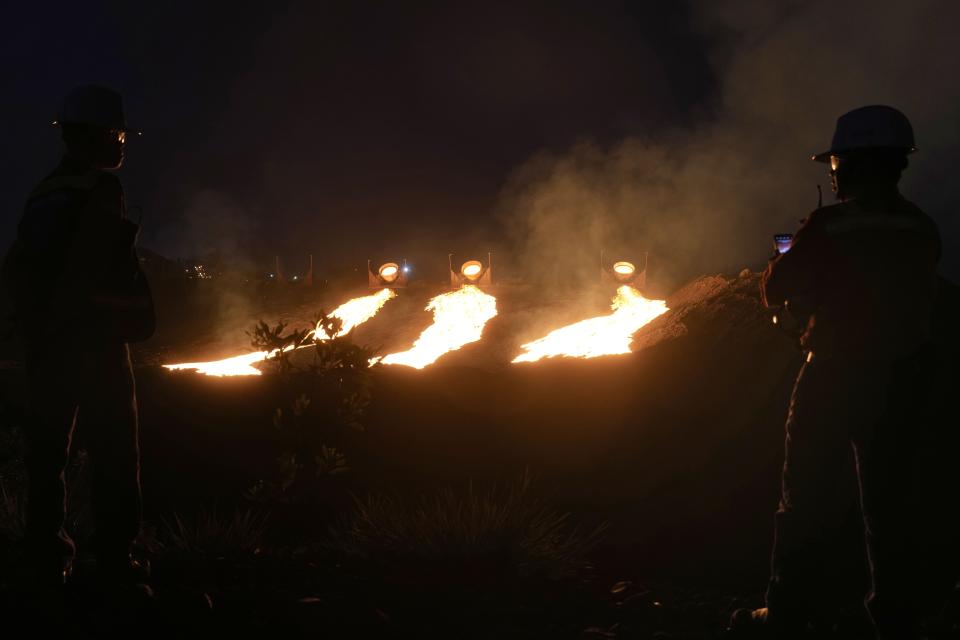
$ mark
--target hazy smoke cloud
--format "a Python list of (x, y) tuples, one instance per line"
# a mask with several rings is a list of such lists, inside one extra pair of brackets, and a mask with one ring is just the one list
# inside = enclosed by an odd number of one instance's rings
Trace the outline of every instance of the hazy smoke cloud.
[[(565, 3), (562, 12), (525, 2), (445, 3), (322, 3), (295, 0), (279, 4), (270, 19), (258, 19), (259, 33), (249, 24), (239, 40), (215, 21), (197, 78), (212, 85), (155, 93), (196, 96), (210, 114), (201, 120), (178, 103), (178, 111), (204, 124), (163, 165), (167, 210), (181, 211), (177, 199), (202, 187), (228, 194), (265, 217), (259, 261), (267, 269), (276, 254), (294, 263), (314, 253), (319, 274), (363, 266), (366, 259), (410, 259), (417, 278), (440, 282), (446, 275), (446, 254), (453, 251), (457, 260), (497, 251), (498, 274), (517, 277), (509, 252), (498, 252), (502, 228), (488, 216), (509, 171), (540, 148), (566, 146), (585, 130), (609, 140), (686, 116), (690, 103), (703, 91), (706, 67), (681, 7), (670, 3)], [(157, 249), (180, 256), (179, 236), (172, 233)], [(176, 229), (190, 246), (205, 229), (180, 225)], [(228, 60), (237, 62), (227, 73), (221, 68)], [(178, 43), (171, 55), (184, 58)], [(143, 139), (167, 143), (157, 135)]]
[[(260, 218), (226, 194), (205, 188), (188, 199), (180, 223), (165, 227), (158, 236), (161, 243), (173, 248), (173, 255), (204, 262), (210, 271), (221, 270), (232, 278), (263, 271), (262, 260), (258, 260), (257, 245), (262, 229)], [(208, 294), (216, 305), (216, 325), (227, 335), (242, 335), (254, 314), (244, 288), (235, 286), (208, 287)]]
[[(694, 275), (761, 264), (769, 252), (772, 233), (791, 230), (816, 205), (816, 183), (825, 185), (825, 204), (834, 201), (822, 166), (809, 161), (809, 155), (827, 148), (836, 118), (845, 111), (866, 104), (890, 104), (903, 110), (913, 121), (920, 150), (904, 177), (903, 192), (936, 218), (947, 243), (956, 244), (959, 227), (952, 213), (958, 203), (960, 187), (950, 174), (960, 158), (957, 145), (960, 128), (960, 81), (952, 68), (960, 56), (956, 27), (960, 22), (960, 4), (941, 1), (898, 3), (812, 1), (771, 3), (757, 0), (708, 1), (693, 3), (696, 25), (711, 44), (710, 56), (720, 86), (716, 103), (696, 125), (608, 145), (585, 141), (562, 154), (539, 154), (515, 171), (503, 193), (501, 211), (530, 272), (553, 282), (572, 273), (579, 282), (596, 278), (596, 264), (601, 247), (625, 256), (649, 251), (652, 276), (672, 285)], [(943, 271), (957, 277), (960, 265), (957, 256), (946, 255)]]
[(255, 263), (250, 257), (256, 248), (261, 227), (259, 218), (222, 191), (203, 189), (192, 196), (185, 205), (182, 217), (178, 223), (162, 230), (161, 243), (172, 248), (174, 255), (195, 259), (228, 261), (231, 267), (242, 269), (252, 268)]

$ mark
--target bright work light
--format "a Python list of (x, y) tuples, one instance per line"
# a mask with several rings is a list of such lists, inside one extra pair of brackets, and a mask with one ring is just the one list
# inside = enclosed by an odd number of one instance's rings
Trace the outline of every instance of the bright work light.
[(396, 281), (400, 274), (400, 268), (398, 264), (391, 262), (390, 263), (386, 263), (380, 266), (378, 272), (379, 277), (386, 283), (392, 283)]
[(461, 268), (461, 273), (467, 280), (472, 282), (478, 280), (482, 274), (483, 270), (483, 266), (482, 263), (476, 260), (471, 260), (463, 264)]

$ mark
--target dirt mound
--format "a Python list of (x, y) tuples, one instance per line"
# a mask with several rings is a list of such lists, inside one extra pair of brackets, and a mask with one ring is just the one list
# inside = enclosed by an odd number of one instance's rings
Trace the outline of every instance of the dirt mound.
[(692, 330), (700, 333), (699, 339), (724, 340), (732, 334), (769, 323), (769, 316), (762, 307), (759, 296), (759, 277), (746, 269), (736, 278), (726, 278), (720, 275), (703, 277), (688, 284), (667, 298), (666, 302), (670, 311), (641, 329), (634, 337), (634, 351), (640, 351), (666, 340), (682, 337)]
[[(514, 328), (544, 311), (518, 292), (498, 295), (502, 312), (483, 339), (421, 371), (400, 367), (382, 367), (374, 375), (374, 401), (362, 431), (344, 441), (352, 472), (339, 481), (352, 491), (423, 492), (444, 484), (500, 482), (530, 468), (560, 507), (613, 523), (609, 543), (650, 571), (668, 565), (671, 572), (702, 571), (706, 563), (762, 577), (782, 451), (782, 428), (791, 382), (801, 357), (794, 347), (772, 324), (760, 304), (755, 275), (740, 278), (706, 277), (691, 283), (669, 298), (670, 311), (637, 333), (634, 354), (585, 360), (563, 358), (521, 365), (508, 365), (519, 339)], [(139, 377), (146, 488), (155, 506), (169, 501), (208, 500), (239, 493), (275, 462), (270, 400), (260, 379), (223, 380), (144, 369)], [(396, 330), (397, 316), (417, 317), (420, 299), (393, 300), (395, 316), (383, 313), (365, 326), (371, 336)], [(708, 530), (730, 548), (722, 554), (703, 538)], [(737, 567), (745, 555), (757, 561), (748, 567)], [(421, 327), (403, 328), (414, 338)], [(221, 461), (213, 474), (208, 462)], [(570, 307), (560, 300), (552, 310)]]

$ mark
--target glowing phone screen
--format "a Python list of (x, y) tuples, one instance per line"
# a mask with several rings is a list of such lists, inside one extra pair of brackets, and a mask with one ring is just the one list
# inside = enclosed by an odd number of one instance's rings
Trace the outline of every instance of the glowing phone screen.
[(786, 233), (782, 234), (774, 234), (774, 242), (776, 250), (779, 254), (783, 254), (790, 250), (793, 239), (793, 234)]

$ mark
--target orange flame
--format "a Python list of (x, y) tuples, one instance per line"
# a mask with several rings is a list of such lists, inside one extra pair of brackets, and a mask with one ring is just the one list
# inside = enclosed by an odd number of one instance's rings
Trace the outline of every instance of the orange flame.
[[(374, 294), (349, 300), (333, 311), (330, 315), (339, 318), (342, 322), (341, 335), (345, 335), (361, 324), (375, 316), (386, 303), (397, 295), (394, 290), (385, 288)], [(325, 335), (316, 337), (319, 340), (324, 340), (330, 337)], [(319, 325), (314, 331), (320, 330)]]
[(215, 361), (163, 365), (166, 369), (177, 370), (186, 370), (193, 369), (205, 375), (220, 377), (229, 376), (262, 375), (261, 371), (252, 365), (266, 359), (271, 353), (264, 351), (258, 351), (239, 355)]
[(612, 303), (613, 314), (588, 319), (554, 330), (542, 338), (521, 346), (525, 351), (514, 359), (514, 363), (538, 361), (543, 358), (558, 357), (592, 358), (600, 356), (630, 353), (633, 333), (668, 310), (663, 300), (647, 300), (633, 287), (624, 285), (619, 287)]
[[(221, 377), (228, 376), (262, 375), (261, 371), (253, 365), (275, 354), (276, 352), (259, 351), (239, 355), (215, 361), (171, 364), (163, 367), (173, 370), (194, 370), (205, 375)], [(350, 300), (331, 312), (330, 316), (339, 318), (342, 322), (341, 335), (348, 333), (357, 326), (372, 318), (397, 293), (386, 288), (374, 294)], [(306, 336), (318, 341), (330, 339), (321, 329), (319, 325)], [(308, 343), (297, 347), (287, 347), (288, 350), (310, 346)]]
[(461, 288), (438, 296), (430, 300), (425, 310), (434, 312), (434, 323), (423, 331), (410, 350), (385, 356), (381, 361), (385, 364), (396, 364), (421, 369), (433, 363), (446, 353), (457, 350), (467, 344), (480, 340), (484, 327), (488, 321), (497, 315), (496, 299), (472, 285), (466, 285)]

